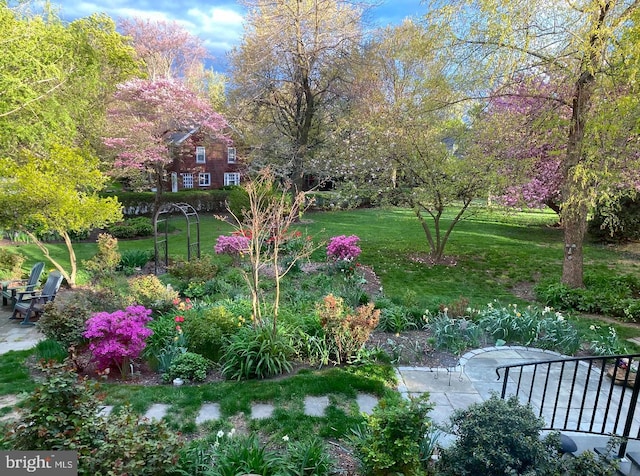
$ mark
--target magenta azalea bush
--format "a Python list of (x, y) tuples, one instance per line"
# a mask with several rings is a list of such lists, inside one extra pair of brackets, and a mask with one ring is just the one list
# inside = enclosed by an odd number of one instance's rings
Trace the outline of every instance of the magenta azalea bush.
[(360, 247), (356, 245), (360, 239), (358, 236), (354, 235), (349, 236), (342, 235), (331, 238), (327, 246), (327, 258), (337, 261), (353, 261), (360, 255), (361, 251)]
[(128, 307), (124, 310), (119, 310), (112, 313), (100, 312), (93, 315), (86, 323), (86, 329), (83, 335), (90, 341), (89, 347), (100, 371), (116, 366), (124, 375), (128, 369), (129, 362), (139, 357), (146, 344), (146, 339), (153, 334), (152, 330), (146, 327), (146, 323), (152, 320), (151, 315), (152, 311), (140, 305)]
[(226, 235), (220, 235), (217, 239), (214, 249), (217, 254), (239, 255), (248, 251), (249, 249), (250, 240), (246, 236), (238, 235), (234, 235), (230, 236)]

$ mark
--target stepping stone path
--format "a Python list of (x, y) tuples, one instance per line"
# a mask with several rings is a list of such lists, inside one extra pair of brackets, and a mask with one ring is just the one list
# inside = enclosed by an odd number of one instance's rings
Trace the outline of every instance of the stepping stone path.
[(311, 416), (320, 417), (324, 416), (325, 410), (329, 404), (329, 400), (328, 396), (312, 397), (314, 396), (306, 396), (304, 400), (304, 411), (305, 415)]
[[(329, 396), (306, 396), (304, 400), (304, 412), (306, 416), (320, 417), (324, 416), (326, 409), (329, 405)], [(195, 419), (195, 423), (199, 425), (205, 422), (220, 419), (220, 407), (218, 403), (204, 403)], [(271, 417), (275, 409), (274, 405), (270, 403), (254, 403), (251, 407), (251, 419), (265, 419)], [(371, 414), (378, 401), (377, 397), (369, 394), (359, 393), (356, 399), (360, 413)], [(143, 416), (150, 420), (160, 420), (169, 412), (170, 405), (166, 404), (154, 403)], [(107, 417), (113, 412), (113, 405), (101, 406), (98, 415)]]
[(258, 404), (253, 404), (251, 408), (251, 419), (263, 419), (270, 418), (274, 410), (274, 406), (271, 404), (267, 404), (260, 403)]
[(195, 423), (199, 425), (207, 421), (216, 420), (220, 419), (220, 407), (218, 403), (205, 403), (201, 408), (196, 418)]
[(161, 420), (167, 413), (171, 405), (165, 404), (156, 403), (152, 404), (145, 414), (144, 417), (150, 420)]

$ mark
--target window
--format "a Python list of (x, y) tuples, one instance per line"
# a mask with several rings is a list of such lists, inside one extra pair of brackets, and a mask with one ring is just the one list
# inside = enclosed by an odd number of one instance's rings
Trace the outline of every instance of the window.
[(211, 182), (210, 173), (199, 173), (198, 178), (200, 188), (201, 187), (207, 187), (211, 185)]
[(240, 183), (240, 174), (238, 173), (225, 173), (224, 176), (224, 184), (225, 186), (230, 185), (239, 185)]
[(196, 163), (201, 164), (207, 163), (206, 162), (205, 147), (201, 146), (197, 146), (196, 149)]
[(193, 174), (189, 173), (183, 173), (182, 176), (183, 188), (188, 189), (189, 189), (193, 188), (194, 184), (193, 178)]
[(237, 160), (236, 155), (236, 148), (234, 147), (228, 147), (227, 152), (227, 160), (229, 164), (235, 164)]

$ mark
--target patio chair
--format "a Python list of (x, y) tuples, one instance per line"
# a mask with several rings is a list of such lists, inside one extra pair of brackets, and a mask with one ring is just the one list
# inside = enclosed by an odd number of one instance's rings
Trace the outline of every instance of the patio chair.
[(17, 313), (24, 315), (21, 325), (36, 325), (29, 320), (33, 317), (39, 317), (43, 310), (45, 304), (54, 300), (63, 280), (62, 274), (58, 271), (52, 271), (49, 275), (42, 289), (38, 291), (26, 291), (17, 293), (17, 299), (11, 319), (17, 319)]
[(10, 299), (13, 305), (17, 300), (16, 296), (19, 291), (33, 291), (38, 283), (44, 267), (44, 262), (37, 262), (32, 268), (28, 279), (12, 280), (2, 282), (2, 302), (3, 306), (7, 306)]

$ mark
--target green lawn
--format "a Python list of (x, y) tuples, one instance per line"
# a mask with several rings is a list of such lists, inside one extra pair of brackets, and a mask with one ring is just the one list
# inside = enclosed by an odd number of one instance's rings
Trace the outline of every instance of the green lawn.
[[(419, 222), (410, 210), (394, 208), (307, 213), (300, 227), (307, 230), (316, 240), (326, 240), (332, 236), (357, 234), (361, 239), (361, 262), (372, 267), (380, 278), (386, 295), (397, 301), (412, 301), (426, 309), (442, 304), (447, 305), (461, 298), (469, 299), (471, 305), (481, 306), (495, 299), (505, 302), (522, 302), (511, 293), (515, 285), (536, 283), (544, 279), (560, 279), (563, 255), (562, 230), (552, 226), (558, 219), (551, 211), (529, 210), (518, 212), (507, 212), (477, 207), (469, 218), (458, 224), (448, 243), (446, 254), (455, 258), (457, 265), (431, 267), (415, 261), (410, 257), (428, 253), (428, 246)], [(607, 271), (613, 273), (633, 273), (640, 269), (638, 259), (629, 259), (629, 253), (607, 246), (587, 243), (585, 250), (585, 271)], [(232, 227), (204, 214), (200, 219), (201, 252), (205, 254), (213, 254), (213, 247), (219, 234), (228, 233)], [(180, 230), (169, 237), (169, 253), (173, 256), (186, 256), (186, 236), (183, 219), (176, 217), (172, 221)], [(153, 238), (120, 241), (120, 251), (131, 249), (153, 250)], [(79, 263), (92, 257), (97, 249), (95, 243), (76, 243), (74, 247)], [(30, 259), (26, 265), (43, 258), (41, 253), (34, 245), (19, 245), (18, 249)], [(51, 254), (63, 263), (69, 263), (63, 244), (50, 244)], [(314, 259), (323, 260), (325, 252), (321, 249), (315, 253)], [(449, 225), (445, 214), (444, 226)]]

